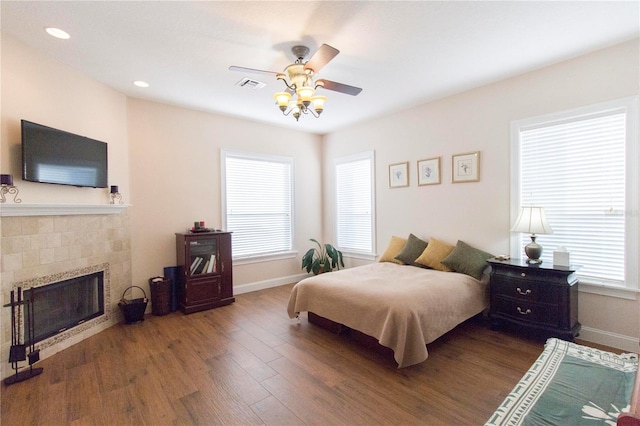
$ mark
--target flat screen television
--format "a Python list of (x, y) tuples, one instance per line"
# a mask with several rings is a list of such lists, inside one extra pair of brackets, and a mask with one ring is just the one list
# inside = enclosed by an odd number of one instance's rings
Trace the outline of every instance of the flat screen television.
[(22, 179), (26, 181), (67, 185), (82, 187), (107, 188), (108, 181), (107, 143), (74, 134), (24, 120), (21, 122), (22, 140)]

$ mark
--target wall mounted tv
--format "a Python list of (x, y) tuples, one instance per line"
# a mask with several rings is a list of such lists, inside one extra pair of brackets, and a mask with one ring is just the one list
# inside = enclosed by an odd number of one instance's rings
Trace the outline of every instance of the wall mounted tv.
[(83, 187), (106, 188), (108, 183), (107, 143), (74, 134), (24, 120), (21, 122), (22, 138), (22, 179), (26, 181), (69, 185)]

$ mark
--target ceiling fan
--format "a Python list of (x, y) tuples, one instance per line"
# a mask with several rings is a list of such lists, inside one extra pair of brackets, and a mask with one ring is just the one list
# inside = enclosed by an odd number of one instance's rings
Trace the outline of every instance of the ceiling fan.
[[(301, 114), (310, 114), (318, 118), (324, 108), (325, 96), (315, 95), (316, 89), (321, 88), (355, 96), (362, 92), (361, 88), (324, 79), (315, 79), (316, 74), (340, 52), (335, 48), (323, 43), (318, 50), (314, 53), (308, 61), (303, 61), (310, 51), (308, 47), (298, 45), (292, 47), (291, 51), (297, 59), (294, 63), (286, 67), (283, 72), (276, 72), (236, 66), (230, 66), (228, 70), (270, 75), (283, 82), (286, 86), (286, 90), (275, 94), (274, 96), (280, 109), (284, 115), (293, 114), (297, 121)], [(292, 99), (293, 93), (297, 97)]]

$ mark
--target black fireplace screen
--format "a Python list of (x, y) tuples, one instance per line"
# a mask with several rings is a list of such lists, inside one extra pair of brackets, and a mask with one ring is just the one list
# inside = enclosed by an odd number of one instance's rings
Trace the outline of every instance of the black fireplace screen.
[[(104, 271), (94, 273), (26, 290), (25, 291), (25, 299), (33, 299), (34, 306), (33, 315), (35, 332), (33, 343), (36, 343), (104, 314), (104, 297), (103, 293), (104, 279)], [(25, 334), (25, 344), (31, 344), (28, 338)], [(25, 325), (29, 319), (25, 309)]]

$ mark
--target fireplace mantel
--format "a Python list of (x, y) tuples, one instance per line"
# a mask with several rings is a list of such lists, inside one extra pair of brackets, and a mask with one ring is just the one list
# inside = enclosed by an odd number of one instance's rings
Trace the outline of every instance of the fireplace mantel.
[(107, 204), (99, 205), (77, 204), (9, 204), (5, 203), (0, 205), (0, 216), (39, 216), (62, 215), (75, 215), (98, 214), (116, 214), (120, 213), (130, 206), (129, 204)]

